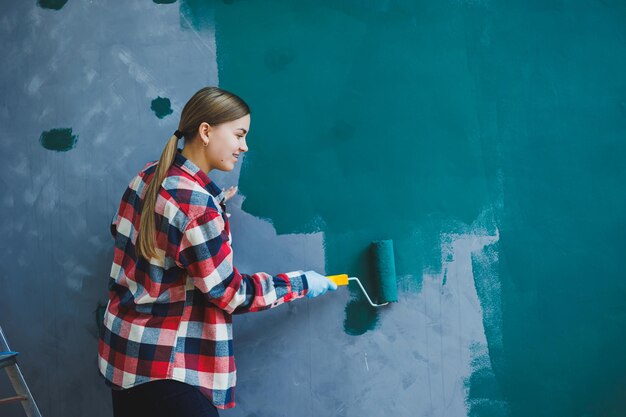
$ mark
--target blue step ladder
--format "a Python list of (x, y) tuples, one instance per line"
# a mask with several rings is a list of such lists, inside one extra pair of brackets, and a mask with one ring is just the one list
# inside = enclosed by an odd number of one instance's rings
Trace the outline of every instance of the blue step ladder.
[(18, 353), (10, 350), (8, 343), (0, 326), (0, 368), (4, 368), (15, 391), (16, 395), (11, 397), (4, 398), (0, 398), (0, 406), (12, 402), (20, 401), (28, 417), (41, 417), (40, 412), (35, 402), (17, 363), (17, 357)]

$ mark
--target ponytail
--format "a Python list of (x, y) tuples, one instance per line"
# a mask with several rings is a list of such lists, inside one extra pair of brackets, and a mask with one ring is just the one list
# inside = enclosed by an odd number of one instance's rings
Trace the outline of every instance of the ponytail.
[(200, 124), (205, 122), (211, 125), (216, 125), (238, 119), (250, 113), (248, 105), (239, 97), (225, 90), (215, 87), (204, 87), (196, 92), (184, 106), (177, 130), (167, 143), (159, 160), (151, 181), (148, 185), (144, 196), (139, 228), (136, 244), (137, 257), (142, 257), (147, 260), (157, 256), (155, 237), (155, 207), (161, 185), (174, 161), (177, 151), (177, 140), (185, 137), (185, 145), (190, 141), (196, 140)]
[(147, 186), (141, 211), (139, 230), (136, 247), (138, 252), (138, 256), (148, 260), (153, 257), (157, 256), (155, 241), (155, 206), (161, 185), (174, 161), (177, 150), (178, 137), (174, 134), (167, 143), (160, 157), (151, 181)]

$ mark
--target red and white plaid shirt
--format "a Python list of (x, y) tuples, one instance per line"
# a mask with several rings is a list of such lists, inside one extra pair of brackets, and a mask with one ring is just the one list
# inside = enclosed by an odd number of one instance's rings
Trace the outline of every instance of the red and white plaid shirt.
[(152, 380), (171, 379), (194, 385), (220, 409), (235, 407), (234, 392), (236, 374), (232, 336), (232, 314), (261, 311), (304, 296), (308, 287), (303, 271), (297, 271), (274, 276), (261, 272), (250, 275), (240, 273), (233, 265), (230, 228), (224, 205), (224, 195), (208, 176), (177, 150), (175, 161), (161, 185), (156, 204), (156, 244), (158, 257), (147, 260), (137, 257), (135, 246), (142, 202), (146, 187), (155, 172), (156, 162), (149, 163), (132, 180), (125, 192), (110, 229), (116, 241), (109, 285), (109, 298), (99, 343), (99, 369), (109, 385), (115, 388), (129, 388)]

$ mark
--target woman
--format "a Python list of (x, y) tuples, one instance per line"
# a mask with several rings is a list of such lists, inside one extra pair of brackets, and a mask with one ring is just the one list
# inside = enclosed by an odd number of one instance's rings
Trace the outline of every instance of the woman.
[[(111, 227), (115, 245), (104, 328), (99, 341), (99, 369), (112, 391), (114, 416), (218, 416), (217, 409), (233, 408), (236, 375), (232, 343), (232, 314), (260, 311), (306, 296), (315, 297), (337, 288), (333, 282), (313, 271), (296, 271), (272, 276), (262, 272), (250, 275), (240, 273), (234, 266), (229, 224), (224, 203), (235, 191), (223, 191), (206, 176), (213, 169), (231, 171), (242, 154), (248, 150), (246, 139), (250, 123), (250, 110), (242, 98), (214, 86), (200, 89), (187, 103), (182, 112), (178, 129), (168, 142), (159, 160), (148, 164), (131, 181), (125, 192)], [(182, 151), (176, 147), (180, 138), (185, 138)]]

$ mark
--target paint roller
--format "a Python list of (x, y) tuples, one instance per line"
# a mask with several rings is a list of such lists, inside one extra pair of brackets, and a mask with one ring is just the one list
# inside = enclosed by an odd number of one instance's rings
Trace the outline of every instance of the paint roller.
[(376, 285), (378, 291), (380, 304), (374, 303), (358, 278), (354, 277), (350, 277), (346, 274), (332, 275), (327, 277), (339, 286), (348, 285), (349, 281), (355, 281), (361, 289), (370, 304), (374, 307), (378, 307), (386, 305), (390, 302), (398, 302), (394, 253), (392, 240), (373, 241), (370, 246), (369, 257), (371, 262), (373, 279)]

